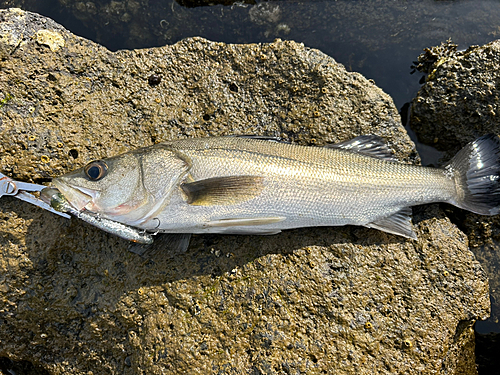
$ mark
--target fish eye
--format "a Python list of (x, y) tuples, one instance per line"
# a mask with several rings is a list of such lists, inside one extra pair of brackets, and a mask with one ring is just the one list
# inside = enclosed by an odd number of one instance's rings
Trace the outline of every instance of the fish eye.
[(107, 175), (108, 166), (105, 162), (101, 160), (97, 160), (97, 161), (90, 162), (86, 167), (85, 165), (84, 171), (87, 177), (92, 181), (97, 181), (103, 178)]

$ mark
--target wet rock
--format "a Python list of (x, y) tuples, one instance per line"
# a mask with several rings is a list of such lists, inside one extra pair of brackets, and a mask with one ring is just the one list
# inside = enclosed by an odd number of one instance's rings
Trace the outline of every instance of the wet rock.
[[(341, 374), (404, 373), (475, 373), (472, 322), (489, 314), (488, 284), (484, 272), (468, 249), (466, 237), (434, 205), (415, 210), (414, 222), (419, 241), (410, 241), (371, 229), (353, 227), (299, 229), (272, 236), (195, 236), (187, 253), (170, 256), (167, 249), (146, 260), (127, 251), (129, 244), (76, 220), (67, 220), (10, 198), (2, 198), (0, 205), (0, 355), (8, 363), (29, 363), (52, 374), (269, 373), (336, 373)], [(194, 38), (161, 48), (114, 52), (75, 36), (42, 16), (13, 9), (0, 12), (1, 99), (0, 156), (2, 170), (21, 180), (43, 181), (96, 159), (172, 138), (233, 134), (270, 134), (301, 144), (321, 145), (373, 132), (385, 138), (401, 160), (415, 161), (417, 157), (390, 97), (357, 73), (350, 73), (323, 53), (290, 41), (255, 45), (230, 45)], [(49, 31), (52, 39), (36, 37)]]
[(484, 46), (473, 46), (464, 51), (456, 51), (442, 46), (429, 49), (429, 56), (433, 57), (434, 63), (425, 69), (429, 74), (425, 83), (414, 100), (411, 115), (411, 125), (423, 143), (433, 145), (440, 150), (445, 150), (448, 156), (452, 156), (466, 143), (488, 133), (495, 133), (500, 134), (500, 125), (497, 120), (497, 114), (500, 109), (500, 101), (497, 88), (500, 81), (500, 41), (495, 41)]
[[(500, 134), (500, 126), (497, 113), (500, 109), (500, 103), (498, 87), (500, 80), (500, 41), (495, 41), (483, 46), (473, 46), (464, 51), (457, 51), (455, 46), (450, 42), (427, 49), (420, 59), (420, 67), (428, 73), (427, 79), (412, 104), (411, 125), (421, 141), (444, 151), (448, 158), (468, 142), (480, 136), (490, 133)], [(449, 208), (449, 216), (468, 235), (471, 247), (488, 274), (490, 281), (492, 301), (492, 322), (498, 323), (500, 316), (500, 274), (497, 269), (500, 262), (500, 218), (468, 214), (453, 208)]]

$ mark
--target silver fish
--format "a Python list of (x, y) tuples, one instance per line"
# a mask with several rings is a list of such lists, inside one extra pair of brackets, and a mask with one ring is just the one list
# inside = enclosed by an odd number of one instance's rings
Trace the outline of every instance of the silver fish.
[(150, 232), (183, 233), (272, 234), (285, 229), (302, 227), (356, 225), (373, 228), (409, 238), (417, 239), (411, 223), (411, 206), (437, 202), (445, 202), (473, 212), (485, 215), (497, 215), (500, 209), (500, 138), (495, 135), (486, 135), (468, 144), (444, 168), (431, 168), (401, 163), (394, 160), (382, 139), (376, 136), (363, 136), (328, 147), (308, 147), (245, 137), (226, 137), (177, 140), (158, 144), (106, 159), (93, 161), (83, 168), (54, 179), (53, 183), (75, 209), (93, 212), (101, 217)]

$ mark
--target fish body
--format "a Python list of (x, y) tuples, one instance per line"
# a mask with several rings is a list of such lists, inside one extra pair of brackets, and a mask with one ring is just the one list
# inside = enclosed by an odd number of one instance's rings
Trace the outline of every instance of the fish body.
[(443, 168), (431, 168), (401, 163), (393, 160), (385, 144), (377, 136), (363, 136), (329, 147), (310, 147), (244, 137), (222, 137), (176, 140), (155, 145), (110, 158), (89, 163), (86, 167), (55, 179), (53, 183), (77, 210), (88, 210), (107, 219), (152, 232), (182, 233), (273, 234), (282, 230), (301, 227), (355, 225), (370, 227), (411, 238), (417, 238), (411, 227), (411, 206), (435, 202), (447, 202), (480, 214), (492, 215), (498, 213), (500, 204), (499, 173), (500, 139), (490, 134), (469, 144)]

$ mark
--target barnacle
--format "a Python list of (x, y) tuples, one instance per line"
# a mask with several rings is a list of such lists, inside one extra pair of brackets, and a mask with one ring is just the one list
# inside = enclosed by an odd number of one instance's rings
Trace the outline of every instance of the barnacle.
[(6, 95), (5, 93), (5, 98), (1, 100), (0, 101), (0, 108), (1, 108), (10, 101), (13, 97), (11, 94), (7, 93)]

